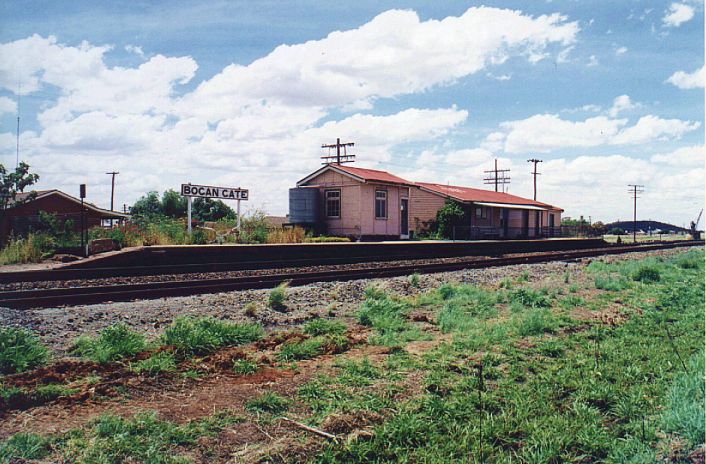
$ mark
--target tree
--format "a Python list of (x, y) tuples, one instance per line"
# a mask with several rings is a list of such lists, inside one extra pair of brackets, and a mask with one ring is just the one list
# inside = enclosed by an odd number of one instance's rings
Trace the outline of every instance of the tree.
[(39, 179), (39, 175), (29, 173), (30, 166), (24, 162), (20, 162), (14, 172), (8, 173), (4, 165), (0, 164), (0, 210), (3, 211), (13, 204), (20, 204), (32, 200), (36, 196), (36, 192), (33, 192), (25, 198), (17, 202), (17, 194), (24, 192), (24, 189), (36, 183)]
[(163, 214), (168, 217), (177, 218), (185, 217), (187, 213), (187, 199), (178, 192), (170, 189), (163, 193), (161, 207)]
[(443, 207), (437, 211), (436, 221), (438, 234), (447, 239), (453, 237), (454, 227), (466, 225), (468, 222), (463, 208), (455, 201), (447, 199)]
[(163, 215), (162, 204), (156, 191), (150, 191), (135, 202), (130, 211), (132, 216), (141, 216), (146, 217)]
[(205, 221), (216, 221), (223, 218), (235, 218), (236, 216), (234, 210), (220, 200), (215, 200), (208, 198), (203, 198), (199, 197), (194, 200), (192, 206), (192, 212), (194, 219)]

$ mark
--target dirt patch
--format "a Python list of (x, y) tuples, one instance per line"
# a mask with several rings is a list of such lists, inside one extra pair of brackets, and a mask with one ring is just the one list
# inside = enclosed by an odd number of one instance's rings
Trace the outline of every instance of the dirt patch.
[(373, 411), (363, 410), (352, 411), (352, 412), (336, 414), (336, 413), (330, 415), (321, 423), (321, 429), (326, 432), (337, 435), (347, 434), (355, 430), (358, 430), (373, 425), (379, 424), (383, 422), (384, 418), (381, 414)]

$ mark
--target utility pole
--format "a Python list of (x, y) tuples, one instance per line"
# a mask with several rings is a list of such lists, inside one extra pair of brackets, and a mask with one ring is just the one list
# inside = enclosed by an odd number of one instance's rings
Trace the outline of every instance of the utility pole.
[(636, 201), (639, 194), (644, 192), (644, 185), (628, 184), (630, 188), (628, 192), (632, 194), (633, 198), (634, 205), (633, 218), (633, 240), (636, 244)]
[(120, 173), (118, 172), (112, 171), (114, 172), (109, 172), (105, 174), (110, 175), (112, 176), (111, 183), (111, 195), (110, 210), (113, 211), (114, 205), (114, 198), (115, 180), (115, 176)]
[[(354, 142), (341, 143), (338, 137), (335, 144), (322, 144), (322, 148), (329, 148), (329, 154), (326, 156), (322, 156), (321, 159), (324, 160), (324, 164), (331, 164), (335, 158), (335, 164), (338, 164), (354, 162), (356, 156), (347, 154), (346, 147), (350, 147), (354, 146)], [(332, 148), (336, 148), (336, 155), (332, 155), (330, 154)], [(341, 153), (341, 148), (343, 148), (343, 156)]]
[[(483, 179), (485, 184), (494, 184), (495, 188), (495, 192), (498, 192), (498, 186), (508, 184), (510, 183), (510, 177), (505, 177), (505, 172), (509, 172), (511, 169), (498, 169), (497, 159), (495, 159), (494, 166), (494, 170), (487, 170), (483, 172), (489, 174), (488, 176)], [(502, 173), (502, 177), (499, 177), (499, 173)]]
[(537, 198), (537, 176), (541, 174), (537, 172), (537, 164), (542, 162), (542, 160), (537, 159), (533, 158), (526, 161), (529, 162), (534, 163), (534, 170), (530, 173), (533, 175), (534, 181), (534, 196), (533, 198), (536, 202)]

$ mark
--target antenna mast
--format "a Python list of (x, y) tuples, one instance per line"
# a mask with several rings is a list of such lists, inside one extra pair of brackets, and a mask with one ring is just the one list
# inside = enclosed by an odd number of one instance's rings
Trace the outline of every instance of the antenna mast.
[[(498, 186), (501, 185), (503, 186), (510, 183), (510, 177), (505, 177), (505, 173), (510, 171), (510, 169), (498, 169), (497, 159), (495, 159), (494, 170), (483, 171), (489, 175), (483, 179), (485, 184), (495, 184), (495, 192), (498, 192)], [(503, 174), (499, 177), (499, 173)]]

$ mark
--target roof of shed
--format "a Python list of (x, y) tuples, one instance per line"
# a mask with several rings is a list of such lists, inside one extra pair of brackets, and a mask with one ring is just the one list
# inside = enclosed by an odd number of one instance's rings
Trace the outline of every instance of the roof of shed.
[[(31, 194), (36, 194), (35, 200), (53, 195), (58, 195), (74, 203), (81, 204), (81, 200), (65, 193), (57, 189), (53, 189), (51, 190), (39, 190), (31, 192), (21, 192), (16, 194), (15, 201), (8, 204), (8, 208), (11, 208), (19, 202), (24, 202)], [(91, 210), (107, 218), (126, 218), (130, 215), (123, 213), (100, 208), (90, 203), (84, 201), (84, 206), (89, 210)]]
[(518, 205), (534, 206), (549, 209), (561, 210), (561, 208), (548, 204), (505, 193), (459, 186), (455, 186), (431, 183), (425, 183), (419, 182), (415, 184), (425, 190), (460, 201), (467, 202), (487, 202)]
[(380, 182), (385, 183), (406, 185), (411, 186), (416, 184), (385, 171), (334, 164), (328, 164), (298, 182), (297, 185), (304, 184), (329, 169), (354, 178), (362, 182)]

